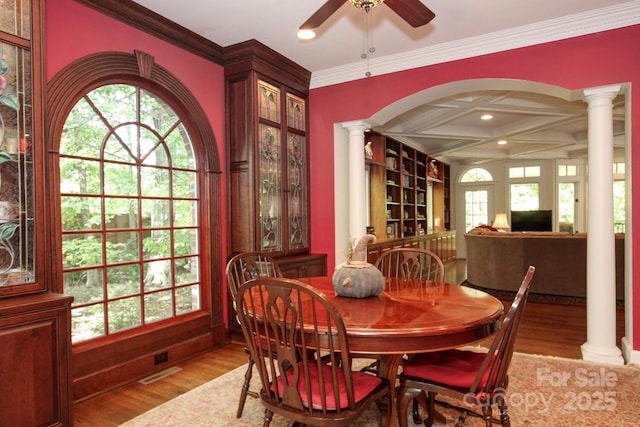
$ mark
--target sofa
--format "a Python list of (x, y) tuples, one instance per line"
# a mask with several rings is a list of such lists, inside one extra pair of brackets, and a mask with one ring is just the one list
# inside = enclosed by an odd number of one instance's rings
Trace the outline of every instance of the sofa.
[[(476, 228), (465, 234), (467, 257), (467, 282), (471, 285), (489, 290), (508, 291), (516, 292), (529, 265), (536, 266), (536, 272), (531, 287), (532, 293), (566, 297), (586, 298), (586, 266), (587, 244), (586, 233), (571, 234), (566, 232), (501, 232), (486, 228)], [(615, 234), (616, 297), (619, 301), (624, 299), (624, 234)]]

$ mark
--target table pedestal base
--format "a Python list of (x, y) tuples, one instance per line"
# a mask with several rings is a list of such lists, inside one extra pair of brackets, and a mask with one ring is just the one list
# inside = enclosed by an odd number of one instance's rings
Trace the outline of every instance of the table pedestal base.
[(378, 374), (379, 376), (388, 380), (390, 385), (390, 390), (388, 406), (386, 417), (381, 417), (381, 427), (394, 427), (397, 425), (396, 400), (396, 385), (398, 369), (404, 355), (400, 354), (386, 354), (380, 356), (378, 367)]

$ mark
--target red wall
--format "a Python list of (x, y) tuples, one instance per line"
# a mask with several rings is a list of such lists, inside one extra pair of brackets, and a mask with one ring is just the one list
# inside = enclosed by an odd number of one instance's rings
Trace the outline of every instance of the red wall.
[[(611, 85), (630, 82), (634, 86), (640, 86), (640, 56), (637, 45), (640, 38), (640, 25), (617, 30), (462, 60), (344, 83), (312, 90), (309, 98), (310, 112), (311, 196), (312, 252), (328, 253), (329, 269), (333, 268), (335, 258), (333, 174), (333, 123), (366, 119), (386, 106), (416, 92), (443, 84), (467, 79), (503, 78), (533, 81), (574, 89)], [(632, 149), (632, 165), (633, 189), (638, 189), (633, 201), (631, 222), (640, 216), (640, 150)], [(640, 268), (636, 268), (633, 275), (634, 299), (634, 312), (640, 314)], [(640, 265), (640, 226), (632, 230), (634, 265)], [(640, 319), (634, 315), (634, 341), (636, 350), (640, 349)], [(640, 128), (640, 108), (633, 108), (631, 118), (632, 128)], [(631, 94), (631, 105), (640, 106), (640, 94), (637, 90)], [(640, 145), (640, 133), (631, 133), (632, 148)]]

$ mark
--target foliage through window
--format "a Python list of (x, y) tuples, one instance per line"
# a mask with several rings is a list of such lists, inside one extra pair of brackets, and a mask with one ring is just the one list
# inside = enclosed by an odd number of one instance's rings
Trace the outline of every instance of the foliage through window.
[(614, 231), (617, 233), (625, 233), (625, 208), (626, 204), (625, 193), (625, 180), (615, 180), (613, 184), (614, 225)]
[(533, 179), (541, 177), (541, 168), (538, 164), (533, 166), (514, 166), (508, 168), (508, 175), (510, 180), (514, 180), (510, 184), (510, 209), (513, 211), (539, 210), (540, 206), (539, 180)]
[(625, 209), (626, 205), (625, 192), (625, 162), (615, 162), (613, 166), (614, 181), (613, 186), (614, 228), (615, 233), (625, 233)]
[(488, 201), (489, 194), (487, 190), (465, 190), (465, 232), (469, 231), (475, 227), (489, 224)]
[(564, 231), (573, 233), (575, 231), (576, 221), (576, 210), (577, 190), (575, 182), (558, 182), (558, 211), (559, 231)]
[(511, 209), (512, 211), (535, 210), (539, 209), (539, 203), (540, 199), (539, 194), (539, 183), (521, 183), (519, 184), (510, 184), (510, 193)]
[(177, 114), (167, 103), (149, 91), (133, 85), (111, 84), (94, 89), (79, 100), (66, 119), (60, 143), (60, 181), (62, 236), (62, 255), (64, 292), (75, 297), (72, 309), (72, 340), (76, 342), (99, 337), (192, 312), (200, 309), (199, 192), (195, 156), (187, 130)]

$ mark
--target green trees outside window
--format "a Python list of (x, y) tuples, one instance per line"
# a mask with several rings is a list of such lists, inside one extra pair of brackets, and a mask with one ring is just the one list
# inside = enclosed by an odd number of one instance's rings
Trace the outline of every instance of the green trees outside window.
[(149, 91), (133, 85), (111, 84), (94, 89), (78, 101), (66, 119), (60, 146), (60, 180), (64, 292), (75, 297), (72, 313), (72, 338), (74, 342), (100, 337), (195, 311), (200, 309), (199, 194), (195, 155), (187, 130), (177, 114), (167, 103)]

